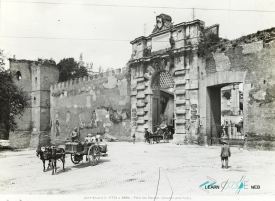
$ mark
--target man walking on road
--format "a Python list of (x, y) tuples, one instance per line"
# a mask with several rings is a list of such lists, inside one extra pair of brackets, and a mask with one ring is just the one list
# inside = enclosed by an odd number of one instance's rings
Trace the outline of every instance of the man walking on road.
[[(220, 155), (222, 164), (222, 168), (226, 168), (227, 170), (228, 166), (228, 157), (230, 157), (231, 156), (230, 147), (228, 146), (226, 141), (223, 141), (222, 144), (223, 144), (221, 148), (221, 153)], [(225, 164), (224, 166), (224, 162), (225, 160)]]

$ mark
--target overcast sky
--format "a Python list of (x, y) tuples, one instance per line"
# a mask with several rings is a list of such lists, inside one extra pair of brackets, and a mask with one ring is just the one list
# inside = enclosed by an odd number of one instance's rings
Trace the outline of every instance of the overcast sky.
[[(220, 37), (231, 39), (236, 38), (268, 28), (275, 27), (275, 7), (274, 0), (149, 0), (99, 0), (41, 0), (1, 0), (0, 43), (0, 48), (5, 50), (6, 55), (10, 57), (16, 54), (16, 59), (21, 59), (36, 60), (39, 58), (47, 59), (52, 58), (58, 63), (62, 58), (74, 57), (78, 62), (80, 53), (83, 53), (84, 62), (93, 62), (95, 72), (101, 64), (103, 69), (124, 67), (130, 58), (131, 52), (131, 46), (130, 41), (145, 34), (147, 36), (151, 33), (154, 27), (156, 15), (163, 13), (170, 15), (174, 24), (190, 21), (192, 20), (192, 9), (184, 9), (187, 8), (195, 8), (195, 18), (204, 21), (207, 27), (214, 24), (220, 24)], [(255, 10), (253, 11), (235, 11), (237, 10)], [(259, 12), (261, 10), (266, 12)]]

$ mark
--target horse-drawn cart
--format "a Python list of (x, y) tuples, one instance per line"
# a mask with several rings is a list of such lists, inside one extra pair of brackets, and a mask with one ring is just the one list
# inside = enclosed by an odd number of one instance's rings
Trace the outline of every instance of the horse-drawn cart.
[(145, 133), (144, 139), (145, 137), (145, 142), (148, 142), (150, 144), (156, 142), (154, 143), (159, 143), (161, 139), (164, 142), (169, 142), (170, 139), (172, 139), (173, 135), (172, 136), (171, 128), (168, 127), (170, 126), (164, 125), (156, 125), (157, 129), (154, 133), (149, 130), (148, 129)]
[(95, 166), (96, 165), (99, 163), (101, 154), (103, 156), (107, 155), (107, 146), (105, 143), (101, 142), (83, 143), (85, 142), (77, 142), (73, 141), (75, 142), (69, 142), (65, 143), (65, 154), (70, 154), (71, 156), (71, 160), (74, 164), (78, 164), (79, 162), (83, 160), (83, 156), (85, 155), (86, 157), (86, 161), (89, 161), (91, 165)]

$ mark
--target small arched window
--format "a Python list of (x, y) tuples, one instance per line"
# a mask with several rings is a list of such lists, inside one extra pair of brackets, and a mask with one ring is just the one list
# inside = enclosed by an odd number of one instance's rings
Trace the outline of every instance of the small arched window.
[(35, 84), (37, 84), (37, 77), (35, 77)]
[(21, 72), (19, 70), (18, 72), (17, 70), (16, 75), (17, 80), (19, 80), (19, 82), (22, 78)]

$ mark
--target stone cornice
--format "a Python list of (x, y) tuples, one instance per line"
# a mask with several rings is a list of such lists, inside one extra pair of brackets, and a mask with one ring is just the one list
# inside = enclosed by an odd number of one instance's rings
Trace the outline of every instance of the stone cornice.
[(130, 42), (130, 44), (133, 44), (141, 40), (149, 40), (153, 38), (154, 37), (168, 33), (172, 31), (172, 32), (177, 30), (179, 27), (184, 26), (184, 27), (192, 24), (204, 24), (204, 22), (200, 20), (193, 20), (195, 21), (185, 22), (184, 22), (174, 25), (173, 28), (169, 29), (167, 29), (153, 33), (146, 37), (144, 36), (139, 37)]
[(144, 63), (149, 62), (153, 59), (157, 59), (158, 58), (160, 59), (165, 57), (169, 57), (169, 55), (174, 54), (179, 54), (186, 51), (193, 51), (191, 52), (196, 53), (198, 49), (198, 47), (196, 46), (187, 46), (176, 49), (170, 49), (161, 53), (154, 55), (153, 55), (146, 57), (142, 57), (137, 59), (133, 59), (129, 61), (130, 66), (131, 64)]

